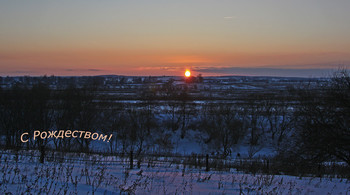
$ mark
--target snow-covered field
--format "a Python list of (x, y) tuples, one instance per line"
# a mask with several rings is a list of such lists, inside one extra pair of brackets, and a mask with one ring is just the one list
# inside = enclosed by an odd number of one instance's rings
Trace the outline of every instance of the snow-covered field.
[(232, 170), (223, 172), (219, 171), (213, 171), (205, 172), (205, 168), (196, 168), (159, 160), (150, 161), (146, 160), (140, 164), (140, 169), (137, 165), (137, 159), (134, 163), (134, 169), (130, 170), (128, 159), (111, 156), (93, 155), (76, 155), (68, 154), (60, 157), (53, 161), (49, 161), (49, 156), (44, 164), (38, 163), (37, 152), (21, 152), (15, 156), (15, 152), (6, 151), (2, 151), (0, 155), (0, 194), (119, 194), (230, 194), (350, 194), (350, 183), (349, 179), (322, 177), (324, 178), (284, 176), (276, 175), (246, 174)]

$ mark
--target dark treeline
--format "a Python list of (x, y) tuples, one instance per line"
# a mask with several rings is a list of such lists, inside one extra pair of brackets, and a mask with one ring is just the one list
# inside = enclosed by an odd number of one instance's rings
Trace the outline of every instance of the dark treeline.
[[(93, 91), (85, 89), (80, 89), (73, 87), (68, 87), (67, 89), (58, 91), (50, 89), (45, 83), (38, 83), (29, 88), (20, 84), (13, 85), (11, 89), (1, 90), (1, 109), (0, 113), (1, 123), (1, 134), (5, 136), (5, 147), (19, 147), (24, 146), (28, 148), (40, 147), (47, 145), (48, 140), (44, 140), (38, 139), (34, 141), (31, 139), (25, 144), (21, 143), (19, 136), (25, 132), (32, 134), (34, 130), (40, 130), (44, 131), (62, 129), (91, 129), (95, 127), (98, 116), (96, 106), (93, 102)], [(64, 150), (68, 150), (77, 144), (81, 150), (86, 150), (89, 145), (88, 140), (80, 139), (76, 139), (77, 143), (73, 144), (71, 139), (53, 139), (56, 149)]]
[(278, 152), (277, 158), (281, 159), (285, 162), (312, 163), (319, 163), (331, 160), (339, 160), (350, 164), (350, 81), (349, 73), (345, 71), (338, 71), (327, 83), (323, 82), (317, 85), (300, 85), (274, 93), (270, 91), (255, 93), (239, 93), (235, 97), (239, 96), (241, 101), (222, 102), (202, 101), (198, 103), (187, 87), (177, 88), (171, 80), (156, 88), (145, 84), (142, 90), (137, 91), (139, 103), (111, 101), (106, 101), (103, 94), (97, 87), (104, 82), (98, 78), (94, 79), (86, 86), (67, 85), (63, 88), (53, 89), (43, 80), (39, 80), (30, 86), (18, 83), (6, 89), (0, 89), (0, 119), (1, 141), (2, 147), (11, 148), (38, 148), (44, 146), (60, 151), (81, 151), (86, 152), (91, 150), (91, 140), (67, 138), (61, 139), (39, 139), (25, 143), (20, 142), (20, 135), (25, 132), (33, 133), (34, 130), (87, 130), (114, 135), (109, 144), (109, 152), (126, 153), (132, 149), (136, 155), (150, 151), (172, 152), (174, 148), (174, 135), (179, 139), (187, 138), (190, 130), (197, 132), (196, 140), (207, 146), (209, 152), (224, 158), (232, 154), (232, 148), (239, 144), (250, 144), (249, 156), (253, 157), (263, 146), (270, 145), (276, 148)]

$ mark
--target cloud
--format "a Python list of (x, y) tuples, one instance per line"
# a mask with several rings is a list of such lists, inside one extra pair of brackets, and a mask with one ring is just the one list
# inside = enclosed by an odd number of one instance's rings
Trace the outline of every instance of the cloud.
[(77, 71), (81, 72), (90, 71), (88, 72), (92, 72), (105, 71), (101, 69), (64, 69), (64, 71), (73, 72), (77, 72)]
[(136, 70), (141, 70), (139, 71), (148, 70), (160, 70), (171, 71), (182, 70), (185, 68), (181, 67), (177, 67), (173, 66), (172, 67), (168, 66), (153, 66), (151, 67), (147, 66), (145, 67), (137, 67)]
[(224, 16), (224, 19), (228, 20), (238, 18), (235, 16)]
[(31, 70), (9, 70), (11, 71), (6, 71), (0, 72), (0, 76), (17, 76), (32, 75), (36, 75), (40, 74), (40, 72)]
[(36, 72), (24, 70), (17, 70), (15, 71), (11, 71), (8, 73), (13, 74), (31, 74)]
[(87, 71), (91, 71), (95, 72), (100, 71), (104, 71), (101, 69), (87, 69)]
[(277, 68), (260, 68), (262, 67), (254, 68), (232, 67), (198, 67), (193, 69), (195, 70), (195, 71), (203, 73), (219, 74), (224, 75), (234, 75), (257, 76), (271, 76), (294, 77), (325, 77), (329, 76), (332, 72), (336, 71), (336, 69), (329, 69), (327, 68), (323, 69), (313, 68), (305, 69), (297, 68), (299, 69)]

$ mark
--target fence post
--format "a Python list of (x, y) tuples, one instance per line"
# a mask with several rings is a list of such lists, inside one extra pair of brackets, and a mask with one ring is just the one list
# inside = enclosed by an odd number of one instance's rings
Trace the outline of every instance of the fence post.
[(130, 169), (133, 169), (133, 152), (131, 149), (130, 154)]
[(200, 155), (197, 156), (197, 161), (198, 167), (202, 168), (200, 167), (202, 167), (201, 162), (201, 160), (202, 156)]
[(193, 156), (194, 165), (196, 169), (198, 165), (197, 156), (195, 153)]
[(270, 162), (268, 158), (267, 161), (267, 173), (270, 174)]
[(206, 154), (206, 171), (208, 172), (210, 170), (209, 165), (209, 156), (210, 155)]
[(44, 163), (45, 153), (45, 146), (43, 145), (41, 145), (40, 150), (40, 163)]

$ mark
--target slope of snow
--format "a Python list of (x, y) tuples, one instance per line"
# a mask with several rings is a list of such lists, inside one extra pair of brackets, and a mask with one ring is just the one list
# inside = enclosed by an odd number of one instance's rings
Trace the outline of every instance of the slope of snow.
[(43, 164), (37, 163), (36, 152), (31, 153), (35, 155), (22, 154), (16, 155), (3, 152), (0, 157), (0, 194), (12, 193), (13, 194), (20, 194), (24, 193), (33, 194), (88, 194), (118, 194), (122, 193), (139, 194), (238, 194), (240, 193), (249, 194), (345, 194), (350, 193), (350, 189), (349, 180), (333, 178), (320, 178), (267, 175), (256, 175), (246, 174), (233, 170), (225, 172), (214, 171), (204, 172), (205, 168), (194, 168), (163, 161), (152, 161), (142, 162), (140, 168), (137, 168), (135, 160), (135, 168), (131, 170), (128, 168), (129, 164), (128, 160), (111, 156), (104, 157), (99, 155), (89, 155), (77, 157), (67, 155), (61, 163), (55, 162), (46, 162)]

